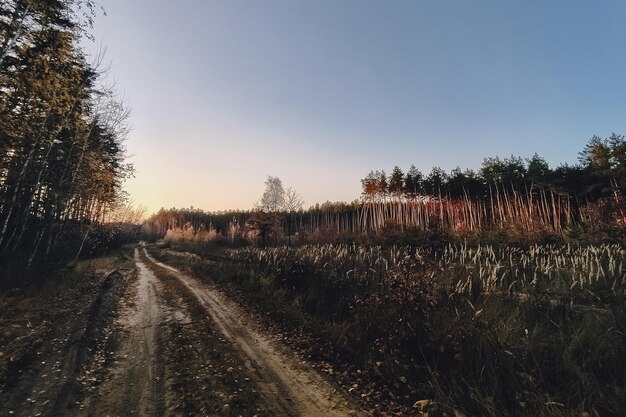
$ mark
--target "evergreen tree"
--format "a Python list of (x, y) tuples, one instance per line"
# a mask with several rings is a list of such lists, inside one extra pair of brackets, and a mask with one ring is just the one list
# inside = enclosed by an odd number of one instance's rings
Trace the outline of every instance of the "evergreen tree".
[(90, 1), (55, 1), (17, 0), (0, 2), (0, 255), (16, 252), (29, 252), (29, 264), (38, 253), (49, 254), (68, 224), (79, 222), (91, 223), (104, 221), (106, 214), (123, 200), (122, 183), (132, 172), (132, 166), (124, 163), (125, 151), (122, 143), (127, 132), (126, 124), (129, 114), (111, 91), (98, 86), (98, 68), (89, 65), (77, 44), (83, 29), (91, 23), (88, 11), (94, 7)]
[(411, 165), (405, 176), (404, 183), (404, 192), (408, 197), (413, 198), (418, 195), (423, 193), (423, 174), (414, 166), (416, 165)]
[(549, 180), (549, 176), (551, 172), (548, 164), (545, 159), (540, 157), (536, 152), (531, 158), (527, 159), (527, 178), (531, 183), (538, 184), (543, 184)]
[(397, 196), (399, 196), (402, 194), (404, 186), (404, 175), (402, 170), (397, 166), (395, 166), (390, 176), (388, 189), (390, 194)]
[(424, 181), (424, 190), (426, 194), (430, 196), (437, 197), (445, 193), (445, 189), (447, 184), (448, 178), (448, 174), (444, 170), (439, 167), (434, 167)]

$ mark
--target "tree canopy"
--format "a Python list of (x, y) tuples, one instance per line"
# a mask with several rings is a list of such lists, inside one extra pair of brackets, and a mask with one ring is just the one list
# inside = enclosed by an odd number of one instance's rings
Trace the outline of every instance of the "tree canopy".
[(104, 84), (105, 72), (101, 66), (102, 57), (95, 57), (91, 63), (77, 43), (91, 25), (94, 4), (90, 1), (77, 0), (51, 1), (29, 0), (9, 0), (0, 3), (0, 255), (18, 252), (30, 252), (30, 262), (38, 255), (47, 256), (71, 229), (68, 224), (103, 222), (108, 212), (123, 201), (122, 184), (132, 172), (132, 167), (126, 163), (124, 141), (128, 128), (129, 113), (114, 91)]
[(613, 133), (609, 138), (592, 137), (580, 153), (579, 164), (573, 165), (564, 164), (552, 169), (543, 157), (535, 153), (532, 157), (525, 159), (512, 155), (508, 158), (488, 157), (483, 160), (482, 165), (478, 170), (456, 168), (449, 173), (436, 166), (425, 177), (413, 164), (405, 175), (397, 165), (393, 170), (388, 182), (383, 171), (371, 171), (361, 181), (363, 198), (369, 199), (393, 196), (409, 199), (422, 198), (461, 198), (466, 197), (483, 198), (499, 190), (505, 190), (516, 193), (526, 193), (532, 190), (544, 189), (567, 194), (583, 200), (593, 201), (619, 193), (623, 194), (626, 189), (626, 142), (623, 135)]

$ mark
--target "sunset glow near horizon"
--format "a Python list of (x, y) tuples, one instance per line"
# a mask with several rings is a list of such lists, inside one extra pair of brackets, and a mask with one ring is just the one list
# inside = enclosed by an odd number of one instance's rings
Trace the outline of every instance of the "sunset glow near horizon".
[(576, 162), (578, 153), (593, 134), (606, 137), (612, 132), (626, 133), (626, 78), (623, 73), (626, 62), (626, 4), (622, 1), (593, 2), (579, 1), (477, 2), (271, 1), (192, 1), (102, 0), (107, 16), (97, 16), (93, 31), (96, 41), (86, 43), (89, 50), (106, 47), (106, 60), (112, 62), (110, 74), (132, 111), (132, 130), (126, 144), (137, 174), (125, 187), (133, 200), (153, 212), (162, 207), (194, 207), (206, 210), (249, 209), (261, 196), (267, 175), (277, 176), (303, 194), (305, 207), (327, 201), (352, 201), (360, 196), (360, 180), (371, 170), (391, 170), (396, 164), (405, 170), (413, 163), (426, 174), (433, 167), (478, 169), (484, 157), (540, 154), (552, 165)]

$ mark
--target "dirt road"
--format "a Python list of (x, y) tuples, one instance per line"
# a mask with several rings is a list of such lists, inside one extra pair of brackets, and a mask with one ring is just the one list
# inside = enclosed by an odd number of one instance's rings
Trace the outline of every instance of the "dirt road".
[(272, 411), (272, 415), (299, 416), (353, 416), (366, 414), (358, 411), (354, 405), (340, 392), (277, 340), (261, 332), (260, 327), (234, 303), (214, 288), (204, 283), (152, 258), (144, 248), (144, 255), (153, 264), (173, 274), (197, 299), (226, 338), (238, 348), (245, 357), (245, 364), (251, 379), (257, 387), (268, 409)]
[[(214, 288), (150, 257), (145, 248), (135, 248), (134, 257), (120, 255), (91, 273), (90, 285), (85, 289), (82, 274), (76, 277), (76, 289), (62, 289), (62, 298), (53, 300), (0, 298), (3, 307), (16, 311), (15, 315), (5, 314), (0, 324), (0, 350), (0, 416), (175, 416), (198, 415), (229, 416), (345, 416), (365, 415), (357, 406), (278, 340), (263, 331), (242, 309)], [(23, 337), (8, 337), (13, 329), (22, 329), (24, 312), (41, 303), (41, 315), (28, 315)], [(55, 306), (59, 299), (65, 306), (56, 313)]]
[(163, 415), (164, 395), (163, 365), (160, 350), (157, 344), (157, 329), (162, 319), (161, 307), (157, 294), (157, 279), (141, 260), (138, 249), (135, 249), (134, 261), (137, 269), (137, 279), (128, 296), (125, 304), (121, 305), (117, 324), (123, 334), (120, 341), (115, 360), (109, 368), (107, 377), (99, 387), (95, 396), (87, 398), (83, 415), (121, 415), (125, 413), (143, 416)]

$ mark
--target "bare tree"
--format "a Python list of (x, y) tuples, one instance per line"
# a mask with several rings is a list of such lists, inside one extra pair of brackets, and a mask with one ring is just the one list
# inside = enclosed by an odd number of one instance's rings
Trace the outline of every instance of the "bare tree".
[(304, 201), (302, 197), (294, 188), (290, 186), (285, 190), (282, 207), (281, 208), (286, 212), (287, 216), (287, 223), (288, 245), (291, 246), (292, 222), (293, 213), (301, 210), (303, 205)]

